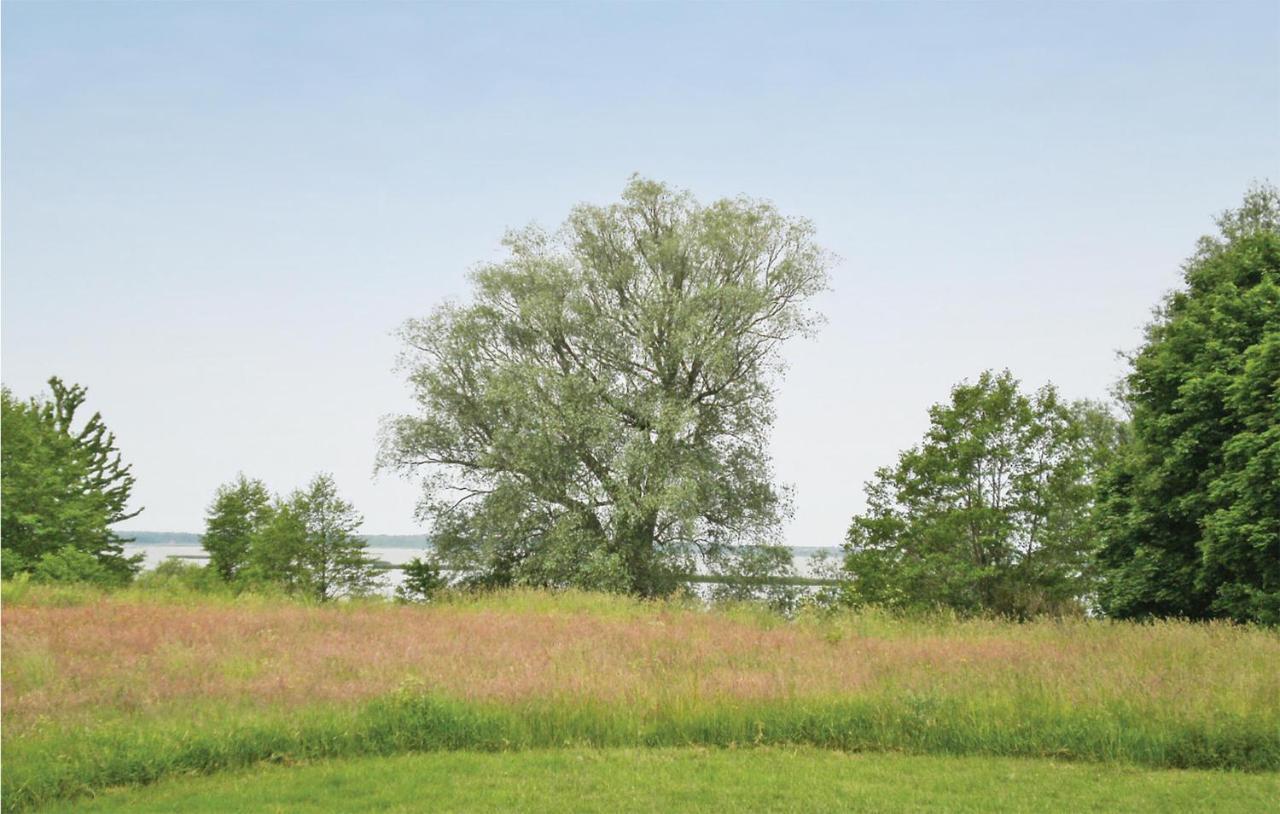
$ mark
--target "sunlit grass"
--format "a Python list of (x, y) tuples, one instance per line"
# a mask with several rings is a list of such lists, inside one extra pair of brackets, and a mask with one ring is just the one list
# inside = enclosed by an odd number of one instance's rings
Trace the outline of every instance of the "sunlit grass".
[(76, 809), (91, 812), (308, 812), (383, 812), (436, 811), (607, 812), (835, 811), (850, 812), (1042, 812), (1046, 811), (1203, 812), (1263, 811), (1280, 795), (1280, 776), (1135, 769), (1121, 766), (991, 758), (918, 757), (890, 754), (852, 754), (803, 748), (696, 749), (562, 750), (496, 754), (457, 752), (326, 762), (290, 767), (276, 766), (207, 778), (169, 780), (141, 790), (113, 790)]
[(373, 601), (316, 606), (266, 597), (199, 597), (127, 591), (116, 594), (22, 586), (17, 596), (6, 587), (3, 624), (4, 802), (7, 809), (120, 784), (147, 783), (174, 773), (210, 772), (262, 762), (426, 750), (715, 745), (805, 744), (843, 750), (1051, 757), (1163, 767), (1280, 769), (1280, 637), (1275, 631), (1222, 624), (1153, 623), (1144, 625), (1078, 620), (1019, 623), (942, 617), (900, 619), (878, 613), (804, 615), (791, 622), (749, 606), (722, 612), (683, 602), (650, 602), (591, 594), (518, 591), (479, 597), (462, 595), (426, 608)]

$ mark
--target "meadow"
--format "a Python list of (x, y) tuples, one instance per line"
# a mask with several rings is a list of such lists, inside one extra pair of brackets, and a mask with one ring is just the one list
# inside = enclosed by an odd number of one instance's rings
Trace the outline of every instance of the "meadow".
[[(425, 607), (380, 601), (311, 605), (287, 599), (6, 584), (3, 590), (3, 806), (11, 812), (103, 794), (97, 805), (146, 803), (146, 794), (183, 795), (186, 783), (213, 802), (247, 790), (264, 771), (295, 779), (262, 781), (275, 791), (313, 774), (331, 784), (387, 770), (379, 760), (412, 753), (423, 776), (484, 773), (485, 752), (519, 763), (595, 760), (599, 772), (644, 753), (659, 777), (668, 763), (711, 761), (725, 772), (769, 776), (769, 764), (800, 751), (819, 763), (860, 752), (862, 763), (839, 763), (853, 773), (946, 773), (977, 759), (992, 778), (1016, 766), (1068, 779), (1064, 795), (1096, 786), (1122, 795), (1125, 783), (1187, 790), (1220, 779), (1226, 804), (1274, 795), (1280, 757), (1280, 633), (1250, 626), (1164, 622), (1141, 624), (1075, 619), (1020, 623), (941, 616), (898, 618), (875, 612), (803, 613), (789, 620), (752, 606), (711, 610), (693, 602), (648, 602), (593, 594), (524, 592), (452, 597)], [(1139, 783), (1135, 772), (1208, 771)], [(485, 808), (479, 800), (441, 800), (441, 808)], [(369, 769), (342, 768), (360, 757)], [(1072, 776), (1052, 767), (1085, 767)]]

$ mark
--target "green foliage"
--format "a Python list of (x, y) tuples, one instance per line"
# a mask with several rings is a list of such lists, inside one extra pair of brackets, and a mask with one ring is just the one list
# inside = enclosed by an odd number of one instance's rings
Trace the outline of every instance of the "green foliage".
[(1009, 372), (984, 372), (975, 383), (955, 386), (949, 403), (930, 408), (930, 427), (922, 444), (903, 452), (894, 468), (881, 468), (866, 488), (868, 510), (853, 519), (846, 546), (846, 567), (851, 577), (846, 598), (855, 604), (875, 604), (896, 608), (948, 607), (963, 612), (992, 612), (1023, 617), (1073, 609), (1090, 592), (1089, 559), (1093, 545), (1090, 518), (1095, 473), (1109, 458), (1121, 430), (1117, 422), (1098, 404), (1064, 404), (1051, 384), (1028, 396)]
[(508, 259), (476, 270), (472, 303), (440, 307), (431, 317), (406, 324), (404, 364), (420, 411), (385, 424), (382, 465), (426, 478), (426, 493), (419, 514), (432, 524), (436, 555), (470, 584), (572, 586), (657, 595), (675, 590), (677, 575), (728, 544), (765, 542), (788, 510), (784, 494), (772, 484), (766, 441), (781, 342), (809, 331), (816, 321), (804, 303), (826, 285), (827, 256), (814, 245), (809, 223), (781, 217), (771, 205), (744, 199), (724, 200), (705, 206), (656, 182), (633, 179), (616, 206), (578, 206), (558, 235), (531, 229), (507, 235)]
[(415, 557), (402, 568), (403, 581), (397, 588), (396, 594), (401, 600), (422, 602), (429, 601), (448, 585), (448, 580), (442, 573), (439, 565), (434, 560)]
[(85, 583), (95, 585), (111, 585), (120, 583), (122, 579), (119, 573), (108, 568), (94, 555), (69, 545), (55, 551), (44, 553), (31, 570), (32, 581), (39, 583)]
[(284, 497), (272, 496), (263, 482), (240, 475), (235, 481), (219, 486), (208, 511), (206, 532), (202, 541), (211, 558), (208, 573), (241, 590), (260, 592), (282, 591), (323, 602), (342, 596), (361, 596), (373, 591), (379, 582), (379, 572), (375, 561), (367, 555), (367, 540), (355, 534), (363, 521), (352, 504), (340, 498), (332, 475), (318, 475), (304, 488)]
[(203, 548), (209, 553), (211, 566), (224, 580), (231, 581), (248, 564), (250, 546), (255, 535), (260, 533), (270, 519), (271, 495), (261, 480), (249, 480), (241, 473), (235, 481), (218, 487), (213, 501), (207, 511), (205, 532), (202, 539)]
[(1249, 192), (1241, 208), (1220, 216), (1218, 237), (1205, 237), (1184, 268), (1185, 287), (1169, 295), (1147, 331), (1145, 344), (1133, 358), (1123, 393), (1132, 416), (1133, 438), (1108, 471), (1102, 485), (1102, 547), (1099, 558), (1106, 576), (1099, 597), (1104, 611), (1118, 617), (1177, 616), (1197, 619), (1220, 617), (1280, 624), (1280, 191), (1265, 185)]
[(255, 587), (264, 583), (270, 583), (290, 593), (304, 593), (307, 580), (305, 564), (305, 555), (309, 547), (306, 525), (302, 510), (300, 492), (295, 491), (289, 498), (276, 496), (250, 542), (247, 565), (239, 571), (237, 582), (244, 586)]
[(212, 565), (204, 565), (172, 557), (164, 560), (153, 569), (139, 573), (132, 586), (142, 591), (152, 590), (166, 592), (204, 594), (229, 592), (230, 587)]
[(362, 595), (374, 590), (378, 581), (377, 564), (366, 554), (366, 542), (354, 533), (364, 521), (353, 506), (338, 495), (335, 482), (330, 475), (320, 474), (305, 489), (296, 491), (286, 499), (277, 498), (272, 506), (262, 511), (260, 526), (251, 538), (247, 555), (248, 564), (242, 571), (245, 583), (264, 582), (279, 584), (287, 590), (321, 601), (328, 601), (344, 595)]
[(0, 422), (3, 426), (0, 502), (0, 546), (3, 550), (3, 571), (6, 578), (29, 568), (36, 568), (44, 556), (55, 556), (45, 574), (77, 572), (63, 550), (68, 546), (93, 557), (117, 581), (126, 581), (140, 568), (140, 558), (124, 558), (121, 539), (109, 527), (136, 516), (141, 510), (126, 510), (134, 479), (98, 412), (81, 427), (75, 428), (76, 413), (85, 401), (86, 389), (78, 385), (67, 386), (55, 376), (48, 381), (53, 398), (19, 401), (5, 388), (0, 391)]
[(15, 579), (22, 575), (29, 575), (33, 565), (33, 561), (15, 550), (0, 550), (0, 578), (7, 580)]

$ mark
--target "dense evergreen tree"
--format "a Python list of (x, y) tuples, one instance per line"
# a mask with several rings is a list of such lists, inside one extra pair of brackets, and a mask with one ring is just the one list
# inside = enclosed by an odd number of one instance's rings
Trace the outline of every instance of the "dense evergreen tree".
[[(78, 559), (63, 549), (70, 548), (95, 557), (107, 578), (126, 582), (140, 568), (140, 558), (124, 558), (121, 539), (110, 526), (136, 516), (142, 509), (127, 510), (134, 479), (129, 466), (124, 463), (100, 414), (96, 412), (78, 429), (75, 417), (85, 401), (87, 389), (78, 385), (66, 386), (57, 376), (48, 380), (52, 399), (16, 400), (6, 387), (0, 394), (3, 428), (0, 509), (0, 542), (5, 576), (35, 568), (44, 556), (56, 556), (68, 562)], [(48, 573), (70, 573), (67, 569), (50, 565)]]
[(1219, 218), (1219, 235), (1205, 237), (1184, 267), (1184, 286), (1168, 297), (1147, 330), (1145, 345), (1132, 357), (1132, 369), (1125, 381), (1124, 396), (1132, 415), (1133, 438), (1103, 481), (1101, 562), (1106, 576), (1099, 599), (1105, 611), (1117, 617), (1178, 616), (1193, 618), (1223, 617), (1280, 623), (1280, 192), (1266, 185), (1249, 192), (1240, 208)]
[(846, 545), (849, 601), (902, 608), (943, 606), (966, 612), (992, 612), (1021, 616), (1079, 608), (1091, 590), (1088, 567), (1092, 544), (1090, 521), (1095, 475), (1116, 443), (1119, 426), (1104, 408), (1090, 403), (1065, 404), (1051, 385), (1027, 396), (1009, 372), (983, 373), (975, 383), (955, 386), (950, 402), (930, 408), (931, 423), (923, 443), (902, 453), (896, 466), (880, 469), (867, 485), (867, 511), (853, 519)]

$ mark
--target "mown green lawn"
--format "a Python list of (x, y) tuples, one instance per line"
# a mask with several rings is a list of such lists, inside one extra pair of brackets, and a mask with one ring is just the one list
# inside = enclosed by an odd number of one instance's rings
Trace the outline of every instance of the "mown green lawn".
[(1117, 765), (995, 758), (853, 754), (815, 749), (754, 748), (750, 749), (664, 748), (600, 750), (567, 749), (500, 753), (448, 752), (343, 760), (196, 777), (170, 778), (149, 787), (107, 790), (91, 801), (53, 806), (49, 811), (208, 812), (371, 812), (510, 811), (533, 812), (703, 811), (990, 812), (1268, 812), (1280, 797), (1280, 774), (1142, 769)]

